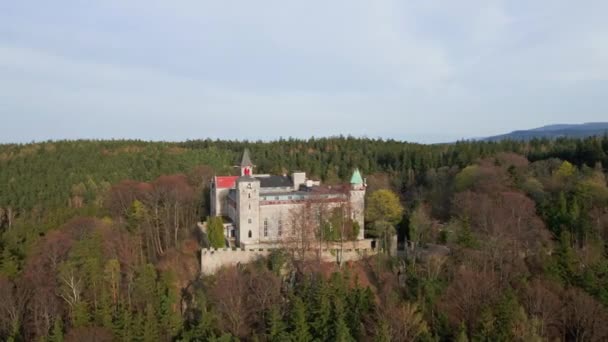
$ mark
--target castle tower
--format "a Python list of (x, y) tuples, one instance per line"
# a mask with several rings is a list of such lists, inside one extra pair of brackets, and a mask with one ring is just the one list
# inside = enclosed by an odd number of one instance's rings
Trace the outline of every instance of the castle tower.
[(259, 243), (260, 239), (259, 226), (259, 208), (260, 180), (246, 175), (238, 178), (236, 182), (236, 201), (237, 223), (237, 239), (238, 243), (241, 247), (245, 244), (254, 244)]
[(250, 158), (249, 151), (248, 149), (245, 149), (242, 158), (240, 165), (240, 175), (243, 176), (252, 176), (253, 174), (253, 170), (254, 166)]
[(366, 185), (358, 169), (355, 169), (351, 178), (350, 183), (350, 193), (349, 202), (351, 210), (351, 217), (354, 221), (358, 223), (360, 228), (359, 233), (357, 239), (361, 240), (364, 239), (364, 207), (365, 199)]

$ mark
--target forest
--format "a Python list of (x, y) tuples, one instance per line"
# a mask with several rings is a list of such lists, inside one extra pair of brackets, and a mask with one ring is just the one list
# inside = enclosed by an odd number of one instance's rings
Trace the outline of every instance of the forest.
[[(496, 142), (462, 141), (451, 144), (424, 145), (392, 140), (345, 137), (249, 141), (195, 140), (178, 143), (125, 140), (108, 141), (82, 140), (0, 145), (0, 340), (17, 341), (608, 341), (608, 169), (608, 136), (579, 139), (540, 139)], [(284, 173), (299, 169), (329, 184), (346, 183), (355, 167), (366, 177), (368, 202), (382, 203), (382, 198), (394, 196), (400, 207), (395, 218), (371, 208), (366, 215), (366, 231), (374, 238), (397, 233), (400, 247), (408, 252), (406, 259), (386, 252), (341, 266), (294, 259), (283, 250), (251, 264), (225, 268), (213, 276), (199, 276), (198, 254), (204, 243), (195, 224), (208, 218), (208, 183), (214, 175), (234, 174), (236, 161), (247, 146), (259, 173)], [(450, 253), (433, 253), (439, 246)]]

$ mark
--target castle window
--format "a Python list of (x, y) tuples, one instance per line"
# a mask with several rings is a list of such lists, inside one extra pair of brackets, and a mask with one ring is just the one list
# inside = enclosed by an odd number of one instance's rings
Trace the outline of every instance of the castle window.
[(249, 209), (250, 211), (251, 209), (251, 204), (248, 205)]
[(249, 225), (250, 224), (252, 223), (252, 219), (250, 217), (248, 220)]
[(250, 229), (248, 232), (248, 237), (251, 238), (252, 238), (252, 232)]
[(251, 193), (248, 193), (248, 198), (251, 198)]
[(277, 232), (278, 236), (281, 236), (282, 234), (282, 221), (280, 218), (278, 221), (278, 227)]
[(268, 235), (268, 228), (269, 222), (268, 224), (268, 219), (265, 219), (264, 222), (264, 237), (267, 237)]

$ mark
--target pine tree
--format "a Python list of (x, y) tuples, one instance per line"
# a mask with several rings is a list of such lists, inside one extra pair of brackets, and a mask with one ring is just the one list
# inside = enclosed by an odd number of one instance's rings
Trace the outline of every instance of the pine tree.
[(97, 324), (107, 328), (113, 331), (116, 331), (113, 320), (114, 310), (112, 306), (111, 301), (108, 294), (106, 290), (104, 289), (101, 295), (97, 309), (95, 313), (96, 318), (95, 320)]
[(575, 278), (576, 274), (576, 257), (574, 252), (571, 246), (571, 237), (570, 233), (566, 231), (562, 231), (557, 249), (555, 254), (557, 259), (557, 271), (562, 280), (568, 284), (573, 284), (576, 280)]
[(390, 327), (388, 323), (384, 321), (379, 321), (377, 326), (376, 327), (376, 333), (374, 339), (375, 342), (390, 342), (391, 340)]
[(8, 248), (5, 248), (2, 252), (0, 259), (0, 274), (4, 275), (10, 279), (12, 279), (18, 275), (19, 269), (17, 258), (10, 252)]
[(147, 304), (145, 311), (145, 320), (143, 324), (143, 342), (154, 342), (159, 341), (160, 335), (158, 329), (158, 320), (154, 308), (151, 304)]
[(454, 340), (456, 341), (454, 342), (469, 342), (469, 340), (466, 332), (466, 328), (464, 324), (465, 323), (461, 323), (457, 334)]
[(207, 233), (210, 245), (214, 248), (222, 248), (226, 246), (224, 231), (223, 221), (221, 217), (208, 217), (207, 222)]
[(287, 340), (288, 336), (286, 332), (286, 328), (284, 322), (278, 307), (274, 306), (269, 311), (267, 320), (268, 330), (267, 335), (268, 341), (273, 342), (278, 342)]
[(135, 289), (134, 294), (140, 304), (152, 303), (154, 308), (158, 308), (159, 304), (159, 299), (158, 297), (156, 280), (157, 276), (156, 270), (152, 264), (146, 264), (140, 268), (135, 280)]
[(333, 331), (334, 341), (339, 342), (347, 342), (354, 341), (353, 337), (351, 336), (350, 331), (346, 322), (344, 309), (344, 305), (341, 298), (336, 296), (333, 302)]
[[(133, 340), (140, 341), (144, 341), (144, 340), (146, 336), (146, 330), (145, 332), (146, 327), (144, 322), (144, 318), (142, 314), (140, 312), (136, 312), (134, 317), (131, 334), (134, 337)], [(127, 331), (123, 330), (123, 334), (126, 336)], [(155, 323), (155, 319), (153, 323)]]
[(132, 314), (130, 310), (126, 306), (122, 306), (118, 313), (118, 316), (116, 320), (115, 329), (116, 329), (115, 334), (117, 336), (123, 341), (130, 341), (134, 339), (134, 331), (137, 331), (137, 324), (134, 324)]
[(71, 324), (75, 327), (80, 327), (88, 325), (90, 321), (90, 317), (88, 305), (85, 301), (80, 301), (75, 303), (72, 309), (73, 310), (72, 315), (73, 324)]
[(63, 328), (63, 322), (61, 317), (57, 317), (54, 323), (53, 328), (49, 337), (49, 342), (62, 342), (64, 341)]
[(180, 329), (182, 324), (182, 320), (179, 314), (174, 309), (178, 304), (179, 298), (173, 286), (172, 275), (170, 272), (163, 272), (161, 276), (161, 280), (159, 283), (157, 292), (160, 294), (160, 306), (159, 310), (160, 322), (162, 326), (162, 329), (170, 338), (176, 335)]
[(306, 317), (306, 307), (304, 303), (300, 297), (296, 296), (293, 300), (293, 306), (291, 312), (291, 340), (295, 342), (307, 342), (312, 340), (312, 337), (310, 333), (308, 323)]
[(456, 242), (460, 245), (469, 248), (473, 248), (477, 247), (478, 243), (473, 234), (471, 230), (470, 224), (468, 220), (464, 219), (461, 224), (461, 226), (456, 235)]
[(331, 304), (331, 300), (328, 286), (326, 285), (324, 281), (320, 280), (315, 287), (313, 296), (314, 304), (312, 315), (312, 321), (311, 326), (316, 338), (323, 339), (330, 335)]

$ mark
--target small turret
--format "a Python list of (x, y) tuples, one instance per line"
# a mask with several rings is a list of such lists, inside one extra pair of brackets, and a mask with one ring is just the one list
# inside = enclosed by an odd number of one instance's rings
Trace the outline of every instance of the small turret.
[(365, 193), (366, 185), (364, 180), (359, 170), (355, 169), (351, 178), (350, 182), (350, 186), (351, 184), (349, 203), (350, 201), (351, 218), (358, 223), (360, 228), (358, 237), (356, 238), (360, 240), (364, 238), (364, 217), (365, 197)]
[(249, 154), (249, 150), (246, 148), (244, 151), (241, 162), (239, 166), (241, 171), (241, 176), (252, 176), (253, 174), (253, 169), (255, 166), (252, 162)]
[(365, 183), (358, 168), (353, 172), (353, 174), (350, 181), (351, 187), (352, 189), (357, 190), (364, 190), (365, 188)]

